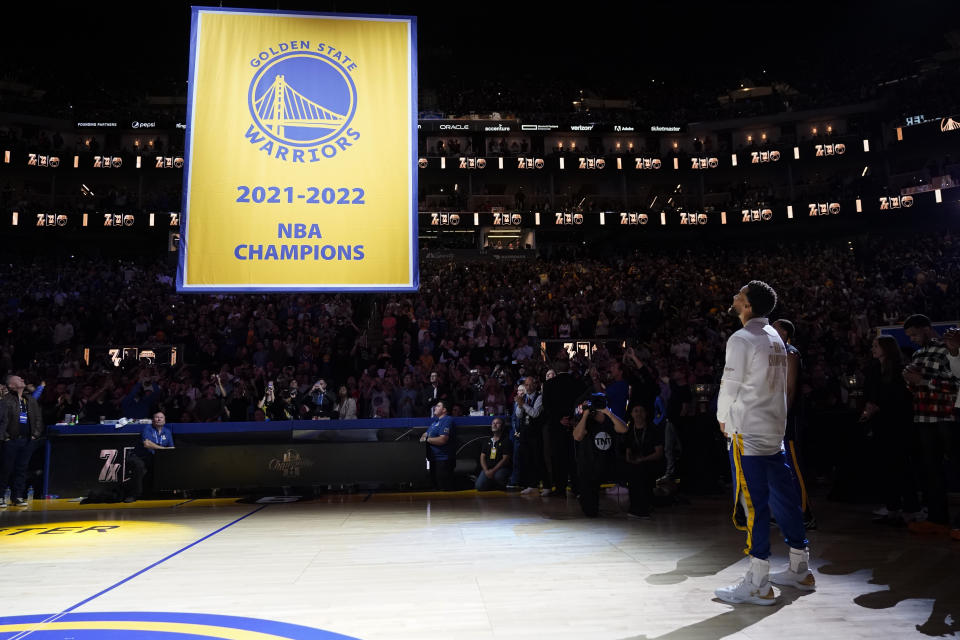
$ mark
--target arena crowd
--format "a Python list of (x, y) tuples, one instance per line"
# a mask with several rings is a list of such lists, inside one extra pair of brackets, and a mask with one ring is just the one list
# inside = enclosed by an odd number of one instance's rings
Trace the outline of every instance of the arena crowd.
[[(361, 297), (349, 295), (177, 295), (173, 286), (173, 267), (165, 261), (130, 262), (64, 258), (56, 265), (17, 263), (0, 272), (6, 294), (0, 312), (0, 371), (21, 373), (29, 384), (47, 383), (39, 398), (47, 424), (75, 414), (82, 423), (122, 417), (143, 418), (162, 407), (170, 422), (338, 417), (347, 397), (356, 403), (345, 417), (407, 417), (428, 415), (431, 374), (458, 415), (481, 403), (488, 412), (508, 413), (519, 378), (544, 374), (566, 338), (594, 340), (601, 348), (572, 358), (573, 375), (581, 377), (593, 366), (603, 375), (629, 345), (663, 382), (665, 395), (688, 396), (690, 384), (718, 384), (727, 336), (736, 328), (726, 312), (730, 297), (744, 281), (758, 277), (774, 284), (782, 298), (775, 315), (791, 319), (797, 327), (795, 343), (804, 355), (803, 395), (813, 408), (845, 405), (854, 380), (869, 365), (871, 329), (900, 322), (913, 312), (937, 319), (958, 318), (959, 250), (951, 236), (920, 236), (908, 239), (874, 236), (749, 247), (719, 247), (709, 254), (680, 249), (649, 250), (611, 258), (582, 257), (510, 261), (424, 261), (419, 293)], [(174, 367), (127, 360), (116, 366), (102, 351), (85, 363), (84, 347), (152, 346), (179, 345), (180, 361)], [(316, 403), (321, 395), (329, 401), (320, 412)], [(323, 378), (327, 389), (318, 395), (317, 382)], [(683, 411), (683, 403), (671, 402), (672, 411)]]

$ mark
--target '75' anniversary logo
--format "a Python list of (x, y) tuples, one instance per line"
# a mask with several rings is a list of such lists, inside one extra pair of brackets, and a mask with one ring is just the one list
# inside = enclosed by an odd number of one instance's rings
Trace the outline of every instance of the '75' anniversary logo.
[(306, 163), (331, 158), (353, 146), (361, 134), (350, 126), (356, 113), (358, 100), (356, 86), (350, 72), (357, 69), (357, 63), (339, 49), (324, 43), (315, 44), (308, 40), (294, 40), (269, 47), (250, 60), (250, 65), (255, 71), (248, 89), (248, 108), (253, 121), (244, 136), (267, 155), (283, 161)]

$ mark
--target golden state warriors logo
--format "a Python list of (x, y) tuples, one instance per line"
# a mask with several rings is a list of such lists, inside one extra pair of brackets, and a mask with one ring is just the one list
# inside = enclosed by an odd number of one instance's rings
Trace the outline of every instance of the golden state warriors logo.
[(244, 136), (261, 151), (279, 160), (303, 163), (320, 161), (331, 158), (351, 147), (361, 136), (351, 125), (357, 109), (358, 95), (351, 72), (357, 68), (357, 63), (338, 49), (327, 44), (295, 39), (270, 47), (250, 60), (250, 65), (256, 70), (250, 83), (247, 101), (253, 121)]

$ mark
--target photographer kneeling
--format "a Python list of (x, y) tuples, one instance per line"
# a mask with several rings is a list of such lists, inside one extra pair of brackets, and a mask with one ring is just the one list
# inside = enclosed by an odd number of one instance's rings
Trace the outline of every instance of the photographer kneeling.
[(623, 434), (628, 432), (628, 427), (624, 422), (607, 408), (606, 397), (603, 393), (596, 393), (580, 405), (582, 416), (573, 431), (573, 438), (578, 443), (576, 456), (579, 475), (580, 492), (579, 501), (582, 510), (587, 517), (596, 517), (599, 512), (599, 493), (601, 480), (615, 478), (616, 459), (613, 431)]
[(512, 445), (509, 439), (504, 436), (504, 420), (498, 416), (492, 419), (491, 430), (491, 438), (485, 441), (481, 448), (480, 459), (481, 471), (478, 475), (475, 484), (476, 491), (501, 490), (505, 488), (511, 473), (512, 455)]

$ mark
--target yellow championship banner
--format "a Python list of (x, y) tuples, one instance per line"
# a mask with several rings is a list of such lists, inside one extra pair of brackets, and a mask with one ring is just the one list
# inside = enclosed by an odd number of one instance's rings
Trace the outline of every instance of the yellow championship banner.
[(412, 17), (324, 14), (196, 7), (192, 9), (191, 55), (183, 198), (177, 291), (185, 292), (416, 290), (418, 286), (416, 186), (416, 20)]

